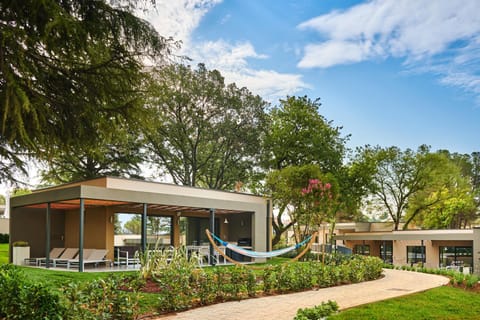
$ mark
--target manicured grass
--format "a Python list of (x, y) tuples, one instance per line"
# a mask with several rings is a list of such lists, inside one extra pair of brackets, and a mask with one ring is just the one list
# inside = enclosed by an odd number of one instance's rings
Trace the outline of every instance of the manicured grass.
[(3, 264), (8, 263), (9, 255), (9, 251), (8, 253), (9, 248), (9, 244), (7, 243), (5, 244), (0, 244), (0, 264)]
[(381, 320), (393, 319), (397, 320), (420, 319), (479, 319), (480, 311), (480, 293), (466, 291), (462, 289), (444, 286), (420, 293), (370, 304), (346, 310), (336, 315), (329, 317), (329, 319), (356, 319)]
[[(28, 275), (28, 278), (36, 282), (41, 282), (46, 284), (50, 287), (55, 288), (59, 288), (68, 283), (69, 282), (81, 282), (110, 277), (112, 273), (108, 272), (88, 272), (66, 271), (50, 270), (38, 268), (28, 267), (21, 267), (24, 273)], [(115, 274), (128, 275), (138, 274), (134, 271), (130, 271), (126, 272), (115, 272)]]

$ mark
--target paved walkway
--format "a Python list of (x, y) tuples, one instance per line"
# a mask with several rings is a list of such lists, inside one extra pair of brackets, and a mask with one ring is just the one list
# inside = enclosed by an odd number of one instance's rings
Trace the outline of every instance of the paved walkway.
[(229, 302), (198, 308), (183, 312), (159, 317), (158, 320), (201, 320), (205, 319), (226, 320), (292, 320), (296, 314), (298, 308), (312, 307), (324, 301), (333, 300), (339, 304), (340, 310), (368, 303), (400, 296), (422, 291), (447, 284), (449, 282), (448, 278), (442, 276), (397, 270), (384, 269), (384, 277), (378, 280), (349, 285), (340, 286), (290, 294), (249, 299), (240, 301)]

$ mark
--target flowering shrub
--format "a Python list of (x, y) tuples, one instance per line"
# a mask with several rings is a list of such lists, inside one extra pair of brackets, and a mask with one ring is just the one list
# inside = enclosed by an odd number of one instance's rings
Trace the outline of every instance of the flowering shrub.
[(297, 239), (305, 238), (304, 237), (309, 234), (311, 229), (319, 227), (323, 222), (328, 221), (333, 224), (335, 219), (335, 214), (338, 208), (338, 188), (334, 178), (326, 174), (323, 179), (332, 181), (330, 182), (322, 181), (316, 178), (308, 180), (308, 185), (300, 189), (300, 202), (296, 209), (298, 216), (298, 223), (294, 226)]

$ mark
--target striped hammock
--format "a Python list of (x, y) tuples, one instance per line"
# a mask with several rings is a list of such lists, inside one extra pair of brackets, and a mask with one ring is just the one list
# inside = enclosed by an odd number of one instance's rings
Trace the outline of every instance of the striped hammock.
[(279, 256), (291, 251), (297, 249), (301, 247), (311, 240), (312, 236), (309, 236), (304, 240), (298, 244), (293, 246), (281, 249), (268, 252), (260, 252), (249, 250), (243, 248), (227, 242), (216, 236), (214, 233), (210, 232), (210, 235), (223, 246), (233, 251), (242, 255), (254, 258), (269, 258)]

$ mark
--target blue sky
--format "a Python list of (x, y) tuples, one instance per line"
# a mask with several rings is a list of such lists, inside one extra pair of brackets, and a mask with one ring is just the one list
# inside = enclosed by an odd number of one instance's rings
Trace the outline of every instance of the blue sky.
[(480, 17), (480, 0), (448, 0), (358, 1), (326, 0), (321, 1), (241, 0), (166, 0), (157, 2), (157, 9), (145, 16), (163, 36), (171, 36), (183, 43), (179, 54), (184, 54), (193, 59), (192, 64), (203, 62), (210, 68), (220, 70), (228, 82), (247, 87), (275, 105), (279, 99), (288, 95), (307, 95), (312, 99), (320, 97), (323, 104), (319, 112), (336, 126), (342, 126), (344, 135), (351, 134), (350, 147), (361, 146), (366, 144), (416, 149), (421, 144), (431, 145), (433, 150), (447, 149), (453, 152), (468, 153), (480, 150)]

